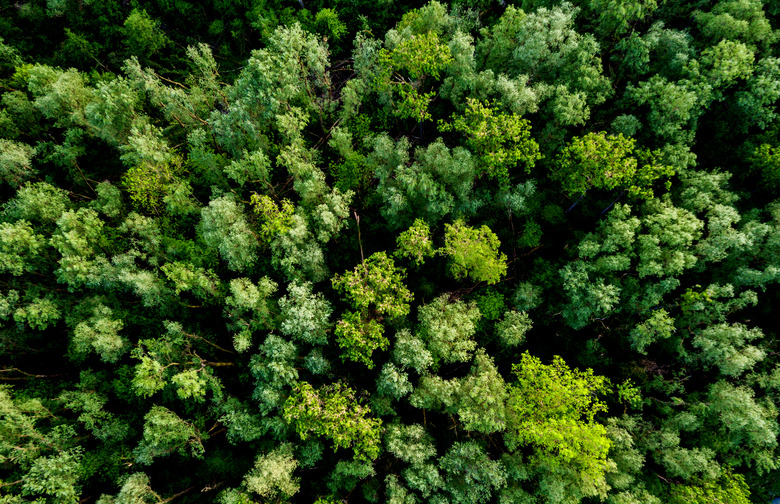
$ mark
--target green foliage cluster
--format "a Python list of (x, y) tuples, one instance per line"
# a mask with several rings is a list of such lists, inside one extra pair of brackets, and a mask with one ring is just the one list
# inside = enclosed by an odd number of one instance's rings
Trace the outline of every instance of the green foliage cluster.
[(174, 504), (179, 503), (607, 504), (766, 503), (780, 497), (780, 356), (774, 310), (780, 294), (780, 57), (780, 7), (770, 0), (653, 0), (388, 2), (299, 0), (128, 0), (28, 0), (0, 9), (0, 503)]

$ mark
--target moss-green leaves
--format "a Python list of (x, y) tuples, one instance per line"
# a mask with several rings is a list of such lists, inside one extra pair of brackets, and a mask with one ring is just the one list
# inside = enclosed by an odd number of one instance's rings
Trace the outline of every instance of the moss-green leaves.
[(440, 131), (457, 131), (463, 133), (467, 139), (466, 143), (473, 152), (479, 156), (482, 171), (491, 178), (495, 178), (504, 186), (509, 185), (510, 174), (517, 165), (522, 164), (527, 173), (542, 156), (538, 145), (530, 136), (530, 122), (515, 114), (505, 114), (489, 104), (468, 97), (465, 115), (454, 115), (452, 123), (439, 122)]
[(284, 405), (284, 419), (293, 426), (303, 440), (313, 435), (330, 437), (336, 447), (353, 449), (355, 460), (373, 460), (379, 456), (381, 447), (380, 434), (381, 420), (370, 417), (371, 409), (358, 403), (354, 390), (339, 383), (324, 386), (316, 391), (309, 383), (300, 382)]
[(497, 236), (485, 224), (479, 228), (468, 227), (462, 220), (458, 220), (453, 224), (445, 224), (445, 245), (440, 251), (451, 259), (450, 269), (454, 277), (458, 279), (463, 279), (467, 277), (476, 282), (486, 281), (489, 285), (496, 283), (506, 274), (507, 266), (507, 256), (498, 250), (500, 243)]
[(583, 193), (591, 188), (604, 189), (624, 188), (634, 195), (644, 198), (653, 197), (652, 184), (656, 179), (674, 174), (673, 168), (660, 164), (657, 160), (657, 154), (638, 152), (635, 158), (635, 140), (625, 137), (621, 134), (615, 136), (600, 132), (587, 134), (581, 137), (575, 137), (561, 153), (558, 159), (558, 166), (552, 177), (562, 183), (564, 191), (571, 195)]
[(353, 270), (336, 276), (332, 279), (333, 287), (342, 292), (354, 307), (362, 311), (372, 310), (379, 315), (385, 315), (392, 318), (408, 314), (413, 295), (403, 284), (405, 272), (402, 268), (396, 267), (394, 261), (384, 252), (376, 252)]

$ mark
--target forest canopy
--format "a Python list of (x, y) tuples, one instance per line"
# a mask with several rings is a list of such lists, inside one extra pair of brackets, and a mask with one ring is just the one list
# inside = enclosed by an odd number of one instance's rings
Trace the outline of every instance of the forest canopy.
[(314, 503), (319, 504), (662, 504), (763, 503), (780, 497), (780, 352), (773, 306), (780, 304), (780, 3), (767, 0), (521, 0), (383, 1), (179, 0), (31, 0), (0, 6), (0, 504)]

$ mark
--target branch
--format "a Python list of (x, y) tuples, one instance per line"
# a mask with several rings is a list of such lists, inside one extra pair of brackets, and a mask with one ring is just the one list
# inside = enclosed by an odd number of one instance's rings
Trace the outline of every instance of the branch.
[[(38, 378), (53, 378), (57, 377), (68, 376), (70, 373), (64, 373), (45, 375), (40, 375), (36, 374), (28, 373), (17, 368), (7, 368), (5, 369), (0, 369), (0, 373), (5, 372), (11, 372), (15, 371), (24, 375), (27, 377)], [(6, 380), (16, 380), (25, 379), (27, 378), (0, 378)]]
[(231, 362), (214, 362), (202, 361), (204, 365), (206, 365), (214, 367), (226, 367), (235, 366), (235, 363)]
[(235, 354), (236, 352), (223, 348), (216, 344), (203, 337), (194, 334), (190, 334), (185, 332), (184, 334), (188, 337), (200, 340), (223, 352), (231, 354)]
[(195, 486), (192, 486), (164, 500), (161, 501), (160, 500), (158, 504), (165, 504), (189, 492), (195, 488)]
[(361, 256), (361, 262), (365, 268), (364, 254), (363, 252), (361, 236), (359, 222), (359, 216), (356, 212), (356, 210), (353, 210), (353, 214), (356, 220), (358, 230), (358, 234), (359, 244)]
[(73, 161), (75, 166), (79, 172), (82, 178), (93, 193), (97, 194), (96, 192), (83, 173), (77, 162)]

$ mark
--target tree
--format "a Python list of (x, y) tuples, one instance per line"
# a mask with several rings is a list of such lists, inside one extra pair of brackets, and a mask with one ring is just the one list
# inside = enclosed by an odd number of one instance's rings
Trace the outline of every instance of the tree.
[[(250, 361), (250, 370), (256, 381), (253, 397), (261, 414), (265, 417), (271, 416), (287, 404), (290, 389), (297, 386), (299, 374), (296, 362), (299, 358), (297, 346), (274, 334), (269, 334), (257, 352)], [(278, 424), (279, 418), (272, 418), (266, 425), (272, 424), (275, 420)]]
[(704, 110), (703, 104), (709, 99), (708, 95), (704, 93), (697, 93), (689, 81), (674, 82), (657, 74), (648, 79), (635, 85), (631, 84), (627, 87), (625, 95), (627, 99), (649, 109), (646, 120), (653, 133), (660, 142), (686, 144), (692, 143), (691, 131), (695, 131), (697, 118)]
[(467, 276), (477, 282), (485, 281), (489, 284), (497, 283), (507, 270), (506, 256), (498, 250), (500, 243), (497, 237), (488, 227), (483, 225), (478, 229), (467, 226), (463, 220), (458, 220), (453, 224), (445, 224), (445, 245), (440, 251), (451, 259), (450, 270), (455, 278), (462, 279)]
[(345, 312), (341, 319), (336, 325), (334, 332), (338, 344), (344, 351), (341, 357), (354, 361), (363, 363), (371, 370), (375, 365), (371, 357), (373, 352), (378, 349), (386, 349), (389, 343), (388, 339), (384, 336), (384, 327), (374, 319), (364, 319), (359, 312)]
[(24, 220), (19, 220), (12, 224), (8, 223), (0, 223), (0, 271), (10, 273), (15, 276), (19, 276), (26, 272), (34, 271), (36, 267), (36, 260), (46, 244), (44, 237), (35, 233), (33, 228), (29, 222)]
[(247, 223), (242, 206), (229, 196), (224, 196), (210, 201), (209, 205), (201, 210), (201, 221), (198, 229), (207, 245), (218, 250), (230, 269), (236, 271), (245, 271), (251, 268), (256, 261), (258, 245), (256, 236)]
[(143, 504), (153, 502), (156, 504), (164, 502), (160, 496), (151, 489), (149, 477), (144, 473), (137, 472), (128, 476), (124, 481), (119, 492), (115, 497), (110, 495), (105, 494), (101, 495), (97, 502), (101, 504)]
[(753, 368), (754, 365), (765, 357), (765, 351), (747, 343), (763, 337), (761, 330), (757, 328), (749, 329), (741, 324), (723, 324), (712, 325), (698, 332), (693, 338), (693, 346), (699, 349), (701, 353), (696, 356), (709, 366), (714, 365), (718, 367), (722, 373), (728, 376), (736, 377)]
[(225, 298), (225, 317), (228, 321), (228, 326), (231, 330), (252, 332), (261, 328), (271, 327), (270, 298), (277, 288), (277, 284), (265, 276), (256, 284), (247, 278), (236, 278), (230, 281), (229, 286), (230, 295)]
[(113, 318), (113, 310), (98, 302), (93, 309), (91, 318), (78, 323), (74, 328), (72, 342), (74, 354), (82, 359), (89, 353), (96, 352), (104, 362), (116, 362), (128, 349), (128, 341), (117, 333), (122, 330), (124, 325), (122, 321)]
[(289, 231), (292, 226), (292, 217), (294, 213), (294, 208), (292, 204), (289, 200), (282, 200), (279, 207), (270, 197), (263, 195), (252, 194), (251, 199), (252, 205), (255, 212), (263, 221), (260, 233), (264, 241), (271, 241), (278, 234)]
[(66, 191), (45, 182), (28, 183), (19, 188), (13, 198), (6, 201), (3, 207), (3, 217), (13, 220), (24, 220), (51, 225), (57, 221), (64, 212), (70, 208), (71, 204)]
[(660, 177), (674, 175), (672, 167), (660, 165), (657, 160), (657, 152), (640, 161), (633, 156), (635, 141), (620, 134), (615, 136), (600, 132), (574, 138), (571, 143), (564, 148), (558, 159), (558, 170), (553, 174), (553, 178), (562, 182), (563, 189), (570, 195), (586, 192), (590, 188), (606, 189), (625, 188), (630, 194), (650, 199), (653, 194), (651, 184)]
[(332, 312), (331, 305), (322, 293), (313, 293), (313, 285), (308, 282), (293, 282), (288, 285), (288, 295), (279, 299), (280, 316), (282, 320), (280, 324), (280, 329), (283, 333), (311, 344), (325, 344), (327, 340), (327, 333), (331, 325), (329, 318)]
[(450, 498), (450, 502), (457, 504), (478, 503), (488, 501), (494, 492), (506, 485), (506, 474), (501, 464), (497, 461), (490, 460), (485, 451), (476, 441), (455, 442), (443, 457), (439, 458), (439, 464), (445, 475), (445, 488)]
[(419, 465), (424, 463), (436, 455), (436, 447), (433, 439), (423, 426), (419, 424), (406, 425), (400, 424), (391, 424), (386, 427), (385, 441), (388, 451), (401, 460), (412, 465)]
[(104, 223), (94, 210), (82, 207), (77, 210), (68, 210), (60, 215), (57, 221), (57, 229), (50, 239), (50, 243), (62, 256), (59, 262), (59, 267), (55, 272), (59, 280), (73, 289), (85, 284), (98, 285), (103, 279), (103, 275), (111, 270), (102, 250), (106, 243), (103, 231)]
[[(513, 78), (525, 78), (543, 103), (543, 110), (557, 125), (571, 125), (582, 124), (589, 118), (591, 106), (603, 103), (611, 92), (610, 80), (602, 74), (602, 66), (599, 54), (600, 47), (592, 35), (579, 33), (574, 26), (574, 19), (580, 9), (567, 2), (550, 8), (542, 7), (527, 16), (519, 23), (515, 38), (517, 44), (508, 63), (496, 59), (490, 67), (496, 74), (506, 73)], [(513, 30), (506, 35), (515, 35)]]
[(244, 484), (248, 490), (266, 499), (271, 499), (280, 497), (284, 499), (289, 498), (298, 492), (300, 487), (298, 479), (291, 477), (298, 464), (293, 455), (293, 445), (285, 443), (264, 454), (257, 457), (253, 469), (244, 476)]
[(160, 31), (159, 24), (152, 19), (144, 10), (134, 9), (128, 16), (124, 23), (125, 44), (133, 55), (145, 58), (149, 58), (162, 49), (171, 44), (171, 42), (165, 34)]
[(744, 386), (735, 386), (721, 379), (709, 389), (707, 411), (713, 429), (718, 433), (718, 440), (713, 446), (724, 453), (731, 452), (727, 460), (736, 465), (746, 464), (754, 467), (759, 473), (776, 468), (776, 463), (769, 455), (777, 444), (778, 427), (776, 422), (777, 412), (774, 407), (756, 401), (754, 391)]
[(745, 88), (734, 93), (736, 98), (734, 106), (741, 119), (736, 126), (742, 131), (747, 131), (751, 126), (764, 130), (778, 118), (777, 114), (771, 106), (780, 96), (780, 60), (772, 57), (766, 57), (758, 60), (752, 74), (747, 80)]
[(381, 49), (378, 55), (378, 64), (381, 70), (375, 85), (379, 91), (386, 91), (395, 88), (402, 99), (398, 103), (394, 113), (403, 118), (412, 118), (419, 122), (431, 118), (428, 108), (429, 103), (435, 95), (434, 91), (427, 92), (423, 91), (426, 78), (438, 79), (441, 73), (452, 61), (449, 47), (441, 42), (438, 34), (434, 31), (421, 31), (413, 34), (403, 30), (399, 33), (392, 30), (387, 36), (389, 49)]
[(26, 144), (5, 139), (0, 139), (0, 179), (13, 187), (19, 187), (35, 175), (35, 170), (32, 165), (32, 159), (35, 153), (35, 149)]
[(123, 184), (129, 193), (131, 201), (140, 209), (149, 212), (159, 213), (162, 208), (164, 198), (174, 192), (176, 187), (183, 183), (180, 176), (182, 161), (171, 149), (162, 134), (161, 130), (146, 123), (143, 129), (132, 127), (126, 144), (120, 147), (124, 152), (122, 160), (130, 167), (123, 177)]
[(716, 481), (704, 481), (696, 485), (674, 485), (671, 491), (671, 502), (674, 504), (681, 504), (685, 503), (696, 504), (712, 503), (713, 504), (724, 504), (728, 503), (739, 504), (749, 504), (750, 491), (743, 476), (739, 474), (726, 473)]
[(642, 20), (654, 13), (658, 6), (657, 0), (622, 0), (614, 2), (609, 2), (602, 0), (590, 0), (589, 7), (598, 18), (598, 23), (597, 30), (604, 37), (619, 37), (625, 35), (637, 22)]
[(297, 106), (304, 120), (312, 113), (322, 116), (331, 105), (328, 91), (330, 87), (329, 56), (327, 48), (320, 38), (303, 30), (300, 25), (290, 23), (290, 26), (276, 28), (268, 39), (265, 49), (253, 51), (234, 83), (225, 93), (228, 108), (223, 112), (215, 109), (211, 113), (209, 121), (218, 144), (235, 158), (239, 158), (243, 151), (252, 152), (263, 148), (267, 133), (275, 122), (278, 115), (288, 111), (288, 107)]
[(354, 307), (364, 312), (371, 310), (378, 315), (387, 315), (390, 319), (408, 314), (413, 295), (402, 283), (405, 275), (405, 269), (396, 267), (394, 261), (384, 252), (378, 252), (373, 254), (361, 264), (355, 267), (354, 271), (334, 276), (332, 282), (335, 289), (342, 292)]
[(283, 413), (285, 421), (293, 426), (303, 441), (311, 435), (330, 437), (336, 448), (351, 448), (357, 461), (375, 460), (380, 455), (380, 431), (382, 422), (378, 419), (369, 417), (370, 409), (358, 403), (354, 391), (340, 383), (324, 386), (317, 390), (305, 382), (300, 382), (285, 403)]
[(416, 218), (411, 227), (399, 235), (396, 240), (397, 248), (395, 255), (400, 257), (404, 257), (414, 261), (415, 265), (420, 266), (425, 263), (425, 259), (434, 256), (434, 251), (430, 228), (424, 220)]
[(457, 380), (456, 392), (453, 406), (449, 410), (456, 413), (465, 429), (488, 434), (505, 430), (506, 426), (506, 410), (507, 391), (505, 383), (493, 361), (483, 349), (476, 352), (472, 367), (468, 375)]
[(383, 203), (382, 214), (387, 220), (392, 230), (408, 226), (418, 217), (433, 226), (449, 214), (457, 215), (470, 214), (482, 205), (472, 192), (477, 171), (473, 157), (467, 149), (457, 147), (451, 150), (439, 139), (415, 151), (414, 162), (410, 163), (408, 140), (403, 139), (396, 143), (385, 135), (378, 135), (371, 143), (372, 151), (367, 157), (367, 162), (376, 166), (376, 175), (379, 180), (377, 192)]
[(505, 313), (502, 320), (496, 324), (496, 331), (501, 344), (508, 347), (514, 347), (522, 343), (528, 330), (532, 328), (532, 322), (526, 312), (519, 312), (514, 310), (510, 310)]
[(405, 329), (396, 333), (394, 346), (392, 354), (393, 360), (397, 363), (404, 369), (412, 368), (418, 373), (422, 373), (434, 364), (433, 354), (426, 348), (425, 342), (421, 339), (415, 336), (408, 330)]
[(771, 22), (767, 19), (763, 3), (755, 0), (727, 0), (716, 3), (710, 12), (694, 11), (693, 16), (704, 36), (712, 42), (719, 42), (723, 40), (739, 40), (762, 48), (766, 48), (778, 40), (778, 33), (772, 30)]
[[(419, 335), (430, 353), (435, 367), (442, 363), (463, 362), (469, 360), (476, 346), (476, 342), (471, 339), (476, 330), (476, 324), (481, 315), (475, 303), (466, 303), (462, 301), (451, 303), (445, 294), (419, 309)], [(397, 346), (395, 351), (398, 355), (404, 346), (410, 345), (412, 341), (407, 340), (401, 347)], [(419, 370), (423, 368), (420, 364), (414, 366)]]
[(155, 458), (168, 456), (174, 452), (185, 456), (189, 452), (193, 457), (202, 458), (204, 452), (203, 441), (207, 436), (201, 433), (190, 423), (182, 419), (174, 412), (162, 406), (154, 405), (144, 417), (143, 439), (134, 451), (136, 462), (150, 466)]
[(379, 376), (376, 381), (376, 389), (379, 394), (385, 395), (396, 399), (400, 399), (412, 392), (413, 388), (407, 373), (404, 372), (391, 362), (387, 362), (382, 368)]
[(53, 455), (37, 458), (32, 464), (28, 472), (23, 479), (23, 491), (27, 494), (49, 496), (52, 502), (63, 504), (78, 499), (80, 495), (80, 489), (77, 484), (83, 455), (81, 449), (73, 449)]
[(541, 157), (538, 144), (530, 136), (530, 122), (514, 114), (504, 114), (489, 104), (484, 104), (478, 100), (469, 97), (465, 115), (454, 116), (452, 123), (439, 122), (440, 131), (457, 131), (466, 135), (468, 147), (478, 156), (482, 168), (489, 177), (498, 179), (499, 183), (504, 186), (510, 185), (510, 170), (522, 162), (527, 173)]
[(520, 363), (512, 367), (518, 382), (508, 384), (508, 412), (506, 441), (510, 446), (529, 445), (534, 448), (534, 459), (540, 463), (555, 467), (561, 465), (572, 467), (579, 474), (584, 492), (597, 494), (603, 482), (608, 467), (607, 454), (611, 445), (604, 426), (595, 422), (595, 415), (606, 410), (606, 404), (594, 396), (607, 392), (609, 383), (606, 378), (594, 375), (592, 370), (582, 371), (570, 369), (561, 358), (556, 356), (550, 365), (546, 365), (526, 352), (521, 355)]

